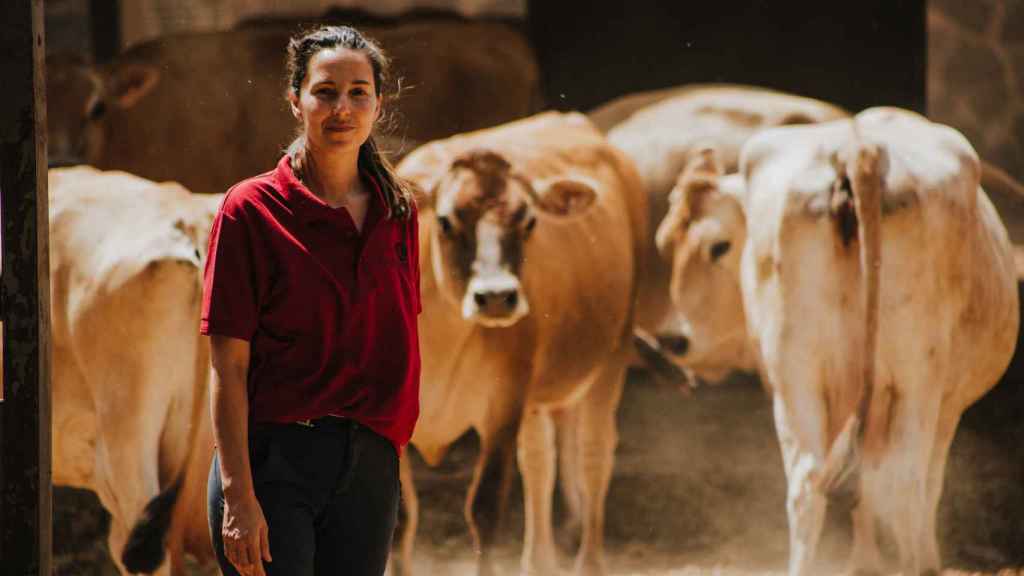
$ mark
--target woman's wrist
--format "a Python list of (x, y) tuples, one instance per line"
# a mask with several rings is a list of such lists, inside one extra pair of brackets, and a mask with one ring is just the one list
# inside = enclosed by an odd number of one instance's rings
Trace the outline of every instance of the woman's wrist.
[(222, 489), (225, 500), (236, 502), (250, 498), (255, 499), (255, 492), (251, 482), (242, 482), (232, 479), (227, 479), (222, 477)]

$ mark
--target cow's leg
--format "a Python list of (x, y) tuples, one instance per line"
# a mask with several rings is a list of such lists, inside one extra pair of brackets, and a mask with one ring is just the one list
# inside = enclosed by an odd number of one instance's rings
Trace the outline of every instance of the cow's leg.
[[(909, 466), (902, 471), (904, 478), (895, 480), (893, 484), (893, 498), (903, 498), (902, 502), (893, 504), (894, 516), (892, 520), (893, 530), (899, 554), (902, 573), (914, 575), (922, 573), (922, 544), (921, 537), (926, 521), (923, 517), (926, 512), (926, 498), (925, 475), (921, 469), (914, 470)], [(913, 458), (911, 454), (904, 453), (907, 458)]]
[[(197, 383), (197, 374), (207, 372), (196, 339), (185, 335), (194, 335), (201, 289), (196, 282), (197, 269), (193, 263), (170, 259), (152, 262), (109, 297), (105, 297), (83, 311), (76, 326), (73, 345), (88, 380), (99, 426), (96, 448), (95, 490), (111, 515), (110, 553), (122, 573), (121, 555), (131, 529), (150, 500), (159, 494), (161, 478), (168, 481), (186, 464), (190, 436), (181, 422), (191, 422), (191, 411), (201, 406), (205, 385)], [(170, 570), (169, 563), (165, 562), (155, 574), (166, 575)], [(180, 541), (181, 534), (167, 535), (169, 541)], [(111, 323), (111, 318), (131, 320)], [(128, 343), (120, 347), (111, 343)]]
[(396, 576), (409, 576), (413, 575), (412, 558), (418, 521), (419, 502), (415, 486), (409, 452), (411, 448), (407, 447), (399, 460), (399, 468), (401, 491), (402, 526), (398, 554), (392, 556), (390, 573)]
[(558, 530), (558, 541), (569, 549), (574, 548), (577, 535), (581, 527), (582, 517), (582, 491), (579, 459), (580, 455), (578, 430), (579, 424), (579, 410), (576, 405), (555, 411), (553, 415), (556, 426), (557, 439), (559, 488), (566, 507), (566, 518)]
[[(890, 524), (895, 538), (899, 555), (902, 574), (915, 575), (922, 573), (924, 548), (922, 538), (927, 522), (926, 516), (928, 508), (927, 478), (934, 445), (938, 407), (929, 410), (928, 399), (911, 399), (901, 403), (892, 436), (897, 439), (893, 446), (893, 453), (887, 464), (892, 468), (888, 508), (891, 512)], [(928, 419), (927, 414), (936, 414)]]
[(616, 409), (620, 401), (625, 373), (625, 361), (620, 357), (609, 361), (581, 401), (579, 407), (579, 424), (580, 474), (583, 497), (583, 519), (580, 549), (576, 561), (576, 574), (591, 576), (604, 576), (607, 572), (603, 551), (605, 501), (612, 475), (616, 445), (618, 440), (616, 416)]
[(850, 573), (858, 576), (879, 575), (883, 574), (883, 564), (877, 538), (876, 529), (877, 514), (869, 495), (871, 491), (861, 488), (861, 497), (852, 514), (853, 524), (853, 542), (850, 565)]
[[(103, 505), (111, 513), (110, 532), (108, 538), (109, 551), (116, 566), (122, 574), (128, 574), (121, 562), (121, 555), (132, 527), (147, 503), (159, 493), (158, 475), (155, 464), (158, 440), (155, 436), (145, 441), (144, 436), (122, 437), (110, 430), (101, 430), (100, 439), (97, 445), (97, 462), (96, 491)], [(165, 562), (154, 575), (169, 576), (171, 572), (170, 562)], [(152, 461), (149, 467), (143, 461)]]
[(820, 401), (809, 397), (801, 399), (806, 402), (793, 408), (799, 411), (798, 420), (791, 416), (779, 394), (775, 394), (773, 407), (777, 434), (779, 439), (787, 478), (787, 512), (790, 537), (789, 576), (804, 576), (812, 573), (815, 555), (825, 516), (827, 501), (817, 483), (822, 467), (824, 447), (810, 445), (825, 438), (824, 408)]
[(938, 423), (932, 455), (929, 464), (927, 479), (927, 507), (923, 529), (920, 539), (923, 547), (922, 560), (922, 574), (938, 575), (941, 568), (941, 558), (937, 537), (937, 513), (943, 486), (944, 474), (949, 452), (961, 415), (960, 409), (944, 406)]
[(548, 576), (557, 573), (557, 558), (552, 533), (551, 509), (555, 478), (555, 438), (554, 423), (546, 407), (533, 406), (525, 409), (518, 438), (518, 461), (523, 480), (525, 507), (525, 531), (521, 567), (523, 574)]
[(481, 433), (481, 448), (474, 474), (467, 496), (464, 513), (472, 537), (474, 550), (478, 556), (478, 573), (482, 576), (489, 576), (495, 572), (491, 556), (506, 507), (512, 479), (515, 445), (515, 424), (511, 424), (493, 434)]

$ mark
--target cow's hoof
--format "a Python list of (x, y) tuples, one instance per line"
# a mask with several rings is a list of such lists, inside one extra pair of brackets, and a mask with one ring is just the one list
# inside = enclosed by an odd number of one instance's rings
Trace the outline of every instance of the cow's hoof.
[(608, 572), (604, 562), (600, 560), (591, 560), (587, 561), (578, 561), (575, 568), (575, 576), (607, 576)]
[(558, 548), (569, 553), (579, 547), (581, 542), (580, 527), (580, 523), (571, 521), (558, 528), (555, 532), (555, 541)]

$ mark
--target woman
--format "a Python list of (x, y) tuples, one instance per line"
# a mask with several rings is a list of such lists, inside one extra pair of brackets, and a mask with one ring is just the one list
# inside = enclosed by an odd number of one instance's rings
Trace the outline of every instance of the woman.
[(215, 376), (211, 391), (213, 426), (217, 448), (209, 478), (209, 514), (212, 538), (223, 574), (249, 576), (380, 575), (384, 569), (395, 525), (399, 498), (398, 456), (409, 439), (418, 414), (419, 356), (417, 325), (419, 294), (417, 215), (410, 191), (379, 152), (371, 134), (382, 115), (388, 60), (378, 46), (350, 27), (325, 27), (293, 39), (288, 45), (289, 103), (302, 131), (274, 170), (239, 183), (228, 192), (212, 227), (200, 331), (210, 336)]

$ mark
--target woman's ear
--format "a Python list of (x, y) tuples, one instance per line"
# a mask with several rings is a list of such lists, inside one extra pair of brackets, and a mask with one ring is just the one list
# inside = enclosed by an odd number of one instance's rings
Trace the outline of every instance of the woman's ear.
[(377, 98), (376, 108), (374, 118), (374, 124), (381, 118), (383, 114), (384, 104), (384, 96), (380, 94)]
[(293, 115), (297, 120), (302, 121), (302, 116), (301, 109), (299, 108), (298, 95), (294, 91), (290, 90), (287, 93), (287, 98), (289, 102), (290, 108)]

